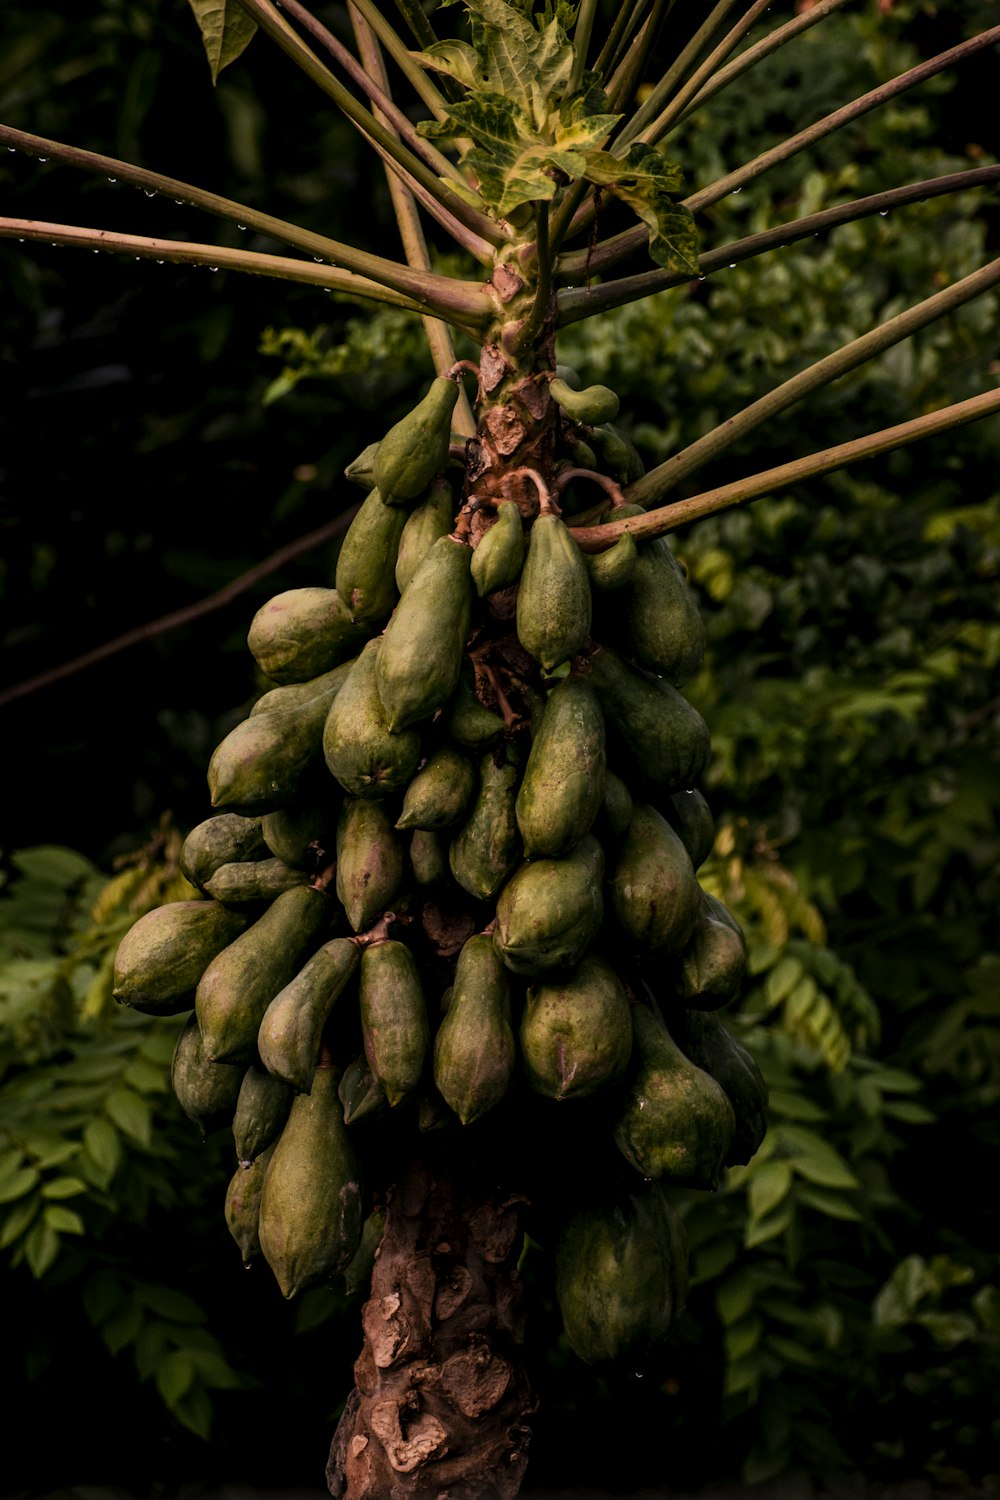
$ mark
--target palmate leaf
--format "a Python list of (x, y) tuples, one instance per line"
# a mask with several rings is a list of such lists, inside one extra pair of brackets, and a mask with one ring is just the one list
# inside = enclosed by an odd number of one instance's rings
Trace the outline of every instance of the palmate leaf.
[(588, 159), (585, 177), (596, 185), (614, 193), (631, 207), (649, 230), (649, 254), (663, 268), (695, 276), (699, 274), (697, 254), (697, 232), (692, 212), (672, 199), (682, 185), (682, 173), (678, 167), (653, 147), (636, 141), (630, 147), (626, 157), (620, 158), (603, 151), (592, 153)]
[(463, 165), (476, 174), (480, 194), (495, 212), (506, 216), (525, 203), (551, 200), (556, 190), (558, 173), (566, 180), (581, 177), (595, 145), (607, 135), (618, 117), (607, 115), (588, 116), (574, 98), (552, 113), (546, 133), (538, 133), (522, 109), (507, 95), (479, 89), (451, 107), (446, 121), (420, 123), (421, 133), (432, 138), (463, 136), (473, 141), (473, 149), (465, 154)]
[(257, 30), (257, 23), (249, 17), (237, 0), (188, 0), (200, 28), (208, 60), (213, 84), (217, 83), (219, 74), (240, 56)]

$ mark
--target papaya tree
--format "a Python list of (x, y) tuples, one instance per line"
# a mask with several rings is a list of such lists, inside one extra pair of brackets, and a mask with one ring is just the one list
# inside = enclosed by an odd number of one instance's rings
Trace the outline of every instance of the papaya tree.
[[(133, 926), (117, 951), (116, 997), (153, 1016), (190, 1013), (173, 1058), (174, 1091), (201, 1130), (233, 1129), (236, 1162), (224, 1214), (246, 1262), (265, 1261), (286, 1298), (339, 1278), (368, 1291), (354, 1382), (331, 1448), (328, 1482), (333, 1495), (515, 1495), (524, 1479), (535, 1403), (526, 1364), (519, 1260), (528, 1241), (542, 1248), (569, 1344), (586, 1363), (642, 1362), (663, 1342), (684, 1303), (687, 1259), (672, 1188), (715, 1189), (725, 1167), (751, 1160), (765, 1132), (766, 1091), (754, 1062), (720, 1017), (741, 986), (747, 949), (737, 921), (696, 877), (713, 844), (712, 814), (697, 787), (710, 755), (709, 729), (682, 692), (704, 654), (703, 622), (666, 537), (685, 524), (1000, 410), (997, 390), (725, 484), (700, 489), (700, 472), (780, 412), (1000, 283), (1000, 260), (949, 284), (832, 352), (645, 471), (611, 389), (558, 362), (559, 329), (717, 272), (860, 218), (998, 180), (992, 165), (907, 184), (710, 246), (711, 207), (771, 168), (1000, 39), (996, 26), (891, 79), (712, 181), (692, 185), (670, 153), (670, 134), (735, 79), (846, 3), (826, 0), (771, 21), (769, 0), (721, 0), (681, 26), (668, 0), (625, 0), (600, 29), (597, 0), (475, 0), (430, 18), (416, 0), (351, 0), (335, 32), (298, 0), (192, 0), (214, 78), (262, 31), (346, 117), (385, 164), (403, 258), (364, 251), (144, 167), (2, 126), (5, 145), (177, 199), (284, 244), (287, 255), (4, 217), (0, 233), (19, 239), (273, 276), (421, 317), (438, 374), (412, 410), (348, 465), (345, 481), (361, 487), (331, 585), (285, 590), (257, 611), (247, 643), (270, 687), (215, 751), (207, 770), (212, 814), (186, 837), (180, 867), (200, 898), (161, 905)], [(460, 272), (434, 268), (443, 245)]]

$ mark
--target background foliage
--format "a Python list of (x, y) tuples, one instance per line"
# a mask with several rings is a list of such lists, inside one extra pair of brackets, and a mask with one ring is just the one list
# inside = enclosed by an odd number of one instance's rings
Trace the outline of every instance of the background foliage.
[[(559, 1340), (541, 1245), (525, 1255), (542, 1404), (530, 1485), (612, 1484), (625, 1434), (635, 1485), (820, 1484), (836, 1472), (876, 1484), (995, 1489), (1000, 1329), (996, 1195), (967, 1188), (993, 1179), (1000, 1089), (998, 838), (1000, 424), (994, 419), (690, 528), (674, 540), (699, 589), (712, 643), (692, 696), (712, 727), (714, 755), (707, 788), (720, 830), (707, 876), (749, 931), (753, 971), (734, 1023), (772, 1085), (772, 1126), (761, 1153), (714, 1197), (684, 1203), (696, 1285), (676, 1337), (655, 1366), (608, 1376), (584, 1370)], [(12, 755), (0, 907), (0, 1232), (9, 1363), (19, 1364), (7, 1480), (12, 1489), (100, 1481), (158, 1494), (191, 1480), (316, 1484), (334, 1411), (349, 1387), (357, 1311), (325, 1291), (287, 1309), (264, 1278), (243, 1275), (221, 1216), (232, 1151), (221, 1136), (201, 1145), (168, 1091), (175, 1022), (120, 1014), (109, 1001), (109, 962), (120, 935), (141, 911), (186, 893), (175, 866), (179, 832), (204, 817), (207, 754), (261, 687), (242, 639), (254, 608), (277, 589), (330, 578), (329, 548), (282, 571), (227, 609), (4, 710)], [(426, 355), (395, 313), (368, 314), (298, 288), (3, 246), (13, 296), (0, 305), (0, 352), (17, 391), (5, 466), (3, 644), (12, 681), (213, 589), (352, 500), (339, 471), (426, 377)], [(185, 4), (103, 1), (82, 22), (54, 2), (12, 13), (0, 81), (0, 114), (12, 122), (198, 179), (330, 232), (380, 241), (386, 206), (343, 126), (301, 103), (289, 72), (260, 45), (211, 92)], [(559, 356), (619, 391), (639, 447), (657, 460), (832, 347), (997, 253), (996, 197), (970, 192), (853, 226), (568, 331)], [(755, 153), (797, 125), (988, 22), (987, 5), (897, 2), (889, 12), (862, 4), (809, 33), (690, 119), (675, 146), (695, 182)], [(703, 228), (708, 243), (884, 186), (986, 160), (987, 121), (969, 109), (982, 71), (941, 77), (715, 207)], [(782, 417), (704, 476), (714, 484), (982, 390), (996, 375), (997, 296), (981, 299)], [(11, 158), (0, 164), (12, 212), (185, 235), (191, 227), (170, 204)], [(17, 1446), (35, 1411), (58, 1412), (62, 1459)], [(375, 201), (370, 221), (337, 217), (361, 189)], [(571, 1471), (581, 1421), (592, 1438), (584, 1469)]]

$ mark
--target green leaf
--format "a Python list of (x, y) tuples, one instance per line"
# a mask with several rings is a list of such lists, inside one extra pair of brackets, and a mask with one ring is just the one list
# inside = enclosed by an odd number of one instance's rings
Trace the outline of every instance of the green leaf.
[(700, 1247), (692, 1257), (691, 1278), (692, 1286), (717, 1279), (720, 1274), (734, 1262), (738, 1253), (738, 1241), (728, 1236), (721, 1236)]
[(139, 1058), (129, 1066), (123, 1075), (123, 1082), (141, 1093), (157, 1093), (167, 1090), (169, 1080), (167, 1070), (143, 1059)]
[(732, 1362), (727, 1366), (724, 1385), (724, 1395), (730, 1396), (753, 1390), (758, 1383), (761, 1373), (761, 1363), (759, 1357), (755, 1356)]
[(746, 1248), (751, 1249), (782, 1234), (792, 1223), (794, 1212), (793, 1202), (789, 1199), (775, 1212), (762, 1219), (750, 1220), (745, 1226), (743, 1243)]
[(793, 1164), (796, 1172), (808, 1181), (823, 1187), (849, 1189), (858, 1187), (859, 1183), (857, 1178), (840, 1155), (831, 1147), (822, 1154), (795, 1156)]
[(762, 1219), (782, 1201), (789, 1191), (793, 1178), (792, 1166), (785, 1160), (772, 1160), (765, 1163), (752, 1175), (749, 1186), (748, 1197), (751, 1218), (758, 1221)]
[(778, 1089), (770, 1089), (768, 1099), (768, 1109), (775, 1115), (780, 1115), (788, 1119), (816, 1123), (826, 1118), (824, 1111), (811, 1099), (804, 1094)]
[(671, 271), (684, 273), (693, 277), (699, 274), (697, 247), (697, 230), (692, 213), (672, 197), (681, 189), (683, 177), (679, 168), (654, 147), (633, 141), (624, 159), (605, 151), (596, 151), (588, 154), (584, 176), (597, 186), (610, 191), (629, 205), (649, 230), (649, 253), (657, 264)]
[(127, 1345), (135, 1341), (141, 1331), (142, 1323), (141, 1311), (138, 1302), (133, 1298), (129, 1298), (112, 1317), (107, 1320), (101, 1329), (102, 1338), (112, 1355), (118, 1353)]
[(764, 997), (769, 1008), (775, 1007), (783, 1002), (792, 991), (804, 972), (803, 966), (799, 959), (785, 954), (769, 972), (764, 985)]
[(0, 1249), (6, 1249), (24, 1234), (36, 1215), (40, 1206), (40, 1196), (34, 1195), (17, 1203), (6, 1216), (0, 1229)]
[(156, 1284), (142, 1285), (136, 1291), (143, 1305), (158, 1316), (183, 1324), (200, 1324), (205, 1322), (205, 1313), (196, 1301), (175, 1289)]
[(29, 1231), (25, 1243), (25, 1256), (32, 1272), (36, 1279), (40, 1279), (58, 1256), (60, 1245), (59, 1236), (49, 1224), (41, 1220)]
[(767, 1346), (781, 1357), (786, 1362), (808, 1368), (816, 1367), (818, 1361), (815, 1354), (805, 1346), (797, 1342), (778, 1335), (769, 1334), (767, 1338)]
[(85, 1310), (92, 1323), (98, 1326), (105, 1322), (121, 1304), (124, 1294), (120, 1283), (115, 1275), (109, 1271), (100, 1271), (89, 1279), (83, 1289), (83, 1301)]
[(65, 1176), (54, 1179), (43, 1186), (41, 1190), (43, 1197), (47, 1199), (63, 1199), (76, 1196), (87, 1191), (87, 1184), (77, 1177)]
[(51, 1204), (45, 1208), (43, 1216), (44, 1221), (52, 1230), (64, 1233), (83, 1234), (85, 1230), (84, 1220), (76, 1212), (60, 1204)]
[(8, 1177), (0, 1186), (0, 1204), (14, 1201), (30, 1191), (39, 1182), (39, 1173), (32, 1168), (25, 1168)]
[(197, 1435), (207, 1441), (211, 1435), (212, 1417), (212, 1408), (210, 1399), (202, 1386), (197, 1386), (184, 1396), (173, 1410), (175, 1415), (182, 1424)]
[(753, 1303), (757, 1289), (756, 1282), (748, 1271), (743, 1270), (728, 1278), (719, 1288), (716, 1294), (716, 1305), (719, 1316), (724, 1325), (729, 1325), (736, 1322), (748, 1313)]
[(194, 1381), (196, 1372), (189, 1358), (182, 1352), (172, 1351), (156, 1367), (155, 1380), (158, 1392), (167, 1406), (174, 1408), (190, 1389)]
[(861, 1222), (864, 1216), (856, 1207), (844, 1198), (834, 1193), (827, 1193), (814, 1188), (809, 1188), (800, 1186), (797, 1191), (797, 1202), (813, 1208), (827, 1216), (846, 1221)]
[(750, 1354), (758, 1345), (764, 1328), (763, 1321), (759, 1316), (749, 1316), (740, 1320), (728, 1328), (725, 1335), (725, 1344), (727, 1359), (734, 1363)]
[(152, 1114), (149, 1102), (133, 1091), (125, 1088), (119, 1088), (112, 1092), (105, 1101), (105, 1110), (115, 1124), (128, 1136), (142, 1146), (146, 1147), (150, 1146), (152, 1133), (151, 1126)]
[(217, 83), (220, 72), (240, 56), (257, 30), (257, 23), (249, 17), (237, 0), (188, 0), (200, 28), (213, 83)]
[(934, 1283), (923, 1258), (912, 1254), (899, 1263), (888, 1280), (878, 1293), (873, 1304), (873, 1319), (876, 1329), (892, 1329), (911, 1320), (919, 1303), (927, 1293), (933, 1290)]
[(974, 1319), (959, 1312), (929, 1312), (918, 1314), (915, 1321), (925, 1327), (938, 1347), (944, 1349), (949, 1349), (977, 1336), (978, 1330)]
[(923, 1106), (907, 1100), (883, 1102), (882, 1112), (884, 1116), (900, 1120), (905, 1123), (916, 1124), (926, 1124), (935, 1123), (937, 1118), (935, 1114)]
[(72, 849), (56, 845), (40, 845), (17, 851), (11, 857), (12, 863), (24, 875), (33, 879), (47, 881), (67, 889), (82, 879), (93, 876), (98, 873), (95, 866), (83, 855)]
[(105, 1186), (109, 1184), (119, 1167), (122, 1157), (122, 1151), (120, 1137), (110, 1122), (101, 1117), (89, 1121), (84, 1129), (83, 1136), (85, 1150), (101, 1174)]

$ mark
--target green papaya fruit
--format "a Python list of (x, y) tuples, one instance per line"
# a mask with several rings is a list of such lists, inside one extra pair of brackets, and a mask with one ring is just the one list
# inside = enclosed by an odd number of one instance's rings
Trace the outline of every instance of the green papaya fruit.
[(376, 1117), (389, 1108), (384, 1089), (372, 1072), (366, 1056), (362, 1052), (344, 1071), (338, 1087), (338, 1094), (343, 1110), (344, 1124), (351, 1125), (367, 1117)]
[(629, 943), (643, 950), (656, 950), (665, 954), (680, 952), (691, 938), (699, 912), (700, 890), (686, 850), (678, 835), (652, 806), (643, 804), (636, 806), (609, 877), (608, 885), (611, 908)]
[(251, 708), (249, 717), (275, 710), (292, 710), (300, 708), (317, 696), (326, 695), (330, 702), (346, 680), (355, 659), (354, 655), (349, 659), (328, 671), (307, 680), (273, 688), (263, 694)]
[(584, 554), (591, 585), (604, 592), (614, 592), (624, 588), (631, 583), (635, 574), (638, 560), (638, 550), (631, 534), (626, 532), (605, 552)]
[(376, 669), (383, 639), (375, 638), (361, 652), (348, 679), (330, 707), (323, 732), (323, 749), (328, 769), (346, 791), (361, 798), (380, 798), (407, 785), (416, 769), (420, 759), (420, 737), (414, 729), (392, 734), (377, 686)]
[(448, 460), (452, 414), (458, 401), (459, 389), (457, 382), (439, 375), (434, 379), (423, 399), (382, 438), (374, 462), (375, 483), (387, 505), (400, 506), (420, 496)]
[(242, 721), (223, 740), (210, 758), (208, 782), (213, 806), (233, 806), (265, 814), (295, 799), (309, 771), (321, 765), (324, 724), (338, 696), (325, 692), (317, 694), (296, 708), (262, 713)]
[(433, 1050), (433, 1074), (438, 1092), (464, 1125), (469, 1125), (497, 1106), (504, 1096), (514, 1067), (514, 1033), (511, 1027), (510, 984), (491, 940), (482, 932), (467, 940), (459, 955), (448, 1009), (438, 1029)]
[(714, 821), (706, 799), (697, 789), (690, 788), (672, 794), (664, 800), (662, 807), (664, 815), (677, 832), (688, 851), (694, 870), (699, 869), (711, 852), (714, 844), (715, 832)]
[(336, 588), (355, 626), (373, 625), (388, 616), (396, 604), (398, 596), (395, 581), (395, 562), (406, 516), (399, 507), (385, 504), (378, 488), (374, 488), (362, 503), (343, 540), (336, 567)]
[(409, 861), (414, 880), (418, 887), (427, 888), (440, 884), (449, 877), (448, 848), (440, 834), (432, 830), (414, 829), (409, 848)]
[(471, 575), (480, 598), (516, 582), (521, 575), (526, 549), (520, 509), (514, 501), (502, 500), (498, 504), (496, 519), (479, 541), (472, 556)]
[(627, 831), (633, 815), (634, 807), (632, 796), (625, 782), (609, 769), (605, 779), (605, 791), (602, 809), (603, 816), (606, 826), (614, 838), (621, 838)]
[(682, 571), (665, 539), (658, 538), (639, 544), (636, 564), (627, 594), (623, 595), (614, 617), (612, 638), (616, 646), (639, 665), (676, 683), (684, 682), (698, 672), (705, 652), (706, 636), (702, 617)]
[(593, 448), (581, 438), (575, 438), (566, 445), (572, 466), (592, 470), (596, 469), (598, 460)]
[(260, 1061), (271, 1074), (299, 1092), (309, 1092), (318, 1062), (323, 1031), (335, 1003), (345, 989), (359, 961), (358, 946), (348, 938), (335, 938), (319, 949), (295, 976), (270, 1002), (262, 1018), (257, 1039)]
[(579, 653), (589, 637), (591, 624), (591, 596), (589, 578), (583, 556), (565, 523), (553, 514), (540, 514), (532, 524), (529, 534), (527, 556), (522, 570), (516, 609), (517, 635), (524, 648), (540, 662), (545, 671), (550, 672)]
[(203, 887), (207, 895), (224, 905), (237, 905), (270, 900), (282, 892), (305, 882), (306, 876), (301, 870), (293, 869), (277, 858), (231, 863), (219, 867)]
[(572, 420), (588, 426), (610, 422), (617, 416), (620, 404), (617, 395), (606, 386), (598, 384), (576, 390), (557, 376), (550, 381), (549, 388), (552, 398)]
[(384, 633), (376, 665), (376, 683), (389, 727), (394, 734), (430, 717), (451, 698), (457, 686), (471, 619), (471, 593), (469, 574), (472, 552), (469, 546), (449, 535), (435, 542), (408, 585)]
[(360, 1012), (365, 1051), (372, 1072), (381, 1085), (391, 1107), (396, 1106), (415, 1089), (420, 1079), (430, 1042), (428, 1017), (417, 964), (409, 948), (402, 942), (383, 941), (365, 948), (360, 963)]
[(556, 858), (570, 851), (590, 829), (604, 799), (606, 767), (604, 718), (595, 693), (587, 680), (571, 677), (560, 680), (550, 692), (535, 733), (514, 808), (527, 859)]
[(203, 1139), (213, 1132), (230, 1126), (236, 1106), (244, 1069), (208, 1060), (197, 1020), (192, 1014), (178, 1036), (171, 1061), (171, 1084), (182, 1110), (198, 1126)]
[(472, 810), (453, 838), (449, 850), (449, 864), (453, 877), (464, 890), (481, 900), (491, 900), (498, 892), (519, 861), (521, 850), (515, 815), (515, 801), (520, 772), (520, 751), (512, 741), (483, 756), (480, 762), (478, 788)]
[(345, 799), (337, 829), (337, 854), (336, 891), (355, 933), (364, 931), (390, 907), (402, 883), (404, 868), (403, 846), (393, 826), (393, 819), (381, 803), (350, 797)]
[(472, 798), (476, 785), (475, 769), (465, 755), (453, 747), (446, 745), (434, 753), (410, 783), (405, 793), (401, 813), (396, 825), (397, 829), (419, 828), (429, 830), (449, 827), (463, 815)]
[(469, 1125), (496, 1106), (507, 1091), (515, 1056), (509, 984), (490, 937), (480, 933), (467, 940), (459, 954), (450, 1003), (436, 1034), (433, 1056), (434, 1080), (439, 1092), (464, 1125)]
[(258, 610), (250, 626), (248, 646), (262, 672), (280, 685), (307, 682), (329, 671), (357, 653), (366, 636), (353, 621), (347, 599), (334, 588), (307, 587), (285, 591), (273, 597)]
[(149, 1014), (169, 1015), (193, 1008), (193, 993), (208, 965), (242, 933), (248, 924), (247, 915), (227, 909), (214, 901), (171, 902), (143, 915), (124, 936), (115, 955), (113, 994), (118, 1001)]
[(605, 859), (597, 840), (588, 835), (568, 854), (558, 859), (539, 859), (523, 865), (504, 886), (497, 901), (494, 943), (505, 965), (515, 973), (534, 976), (577, 965), (600, 928), (603, 917), (602, 879)]
[(263, 1015), (273, 997), (294, 977), (331, 919), (334, 907), (327, 896), (312, 887), (301, 885), (279, 895), (265, 913), (207, 966), (196, 991), (196, 1011), (207, 1056), (214, 1062), (249, 1063), (256, 1057), (256, 1039)]
[(375, 461), (380, 443), (376, 441), (369, 444), (344, 470), (345, 477), (368, 492), (375, 485), (374, 470)]
[(602, 647), (589, 658), (590, 680), (601, 704), (610, 737), (622, 753), (621, 760), (634, 765), (641, 776), (660, 790), (671, 791), (693, 785), (705, 769), (710, 755), (710, 737), (704, 720), (682, 695), (668, 684), (629, 668), (610, 647)]
[(384, 1209), (376, 1208), (369, 1214), (364, 1223), (358, 1250), (344, 1271), (345, 1290), (348, 1297), (355, 1297), (361, 1294), (367, 1295), (369, 1289), (377, 1251), (385, 1230), (386, 1217)]
[(679, 1007), (671, 1019), (672, 1035), (690, 1061), (707, 1073), (718, 1083), (729, 1100), (735, 1114), (735, 1131), (723, 1165), (746, 1165), (757, 1152), (767, 1131), (768, 1088), (754, 1057), (731, 1032), (717, 1012), (699, 1011)]
[(555, 376), (573, 391), (579, 391), (583, 389), (583, 381), (580, 375), (574, 368), (559, 362), (555, 368)]
[(219, 867), (227, 863), (266, 858), (269, 852), (264, 839), (261, 820), (232, 813), (211, 816), (191, 830), (182, 845), (179, 861), (181, 872), (191, 884), (201, 889)]
[(400, 539), (395, 566), (395, 583), (401, 595), (404, 591), (434, 543), (451, 532), (454, 524), (455, 501), (450, 483), (442, 475), (433, 482), (426, 498), (417, 505), (407, 517)]
[(679, 956), (673, 987), (678, 1000), (687, 1008), (710, 1011), (717, 1010), (736, 996), (746, 972), (747, 948), (742, 934), (731, 925), (716, 918), (703, 892), (697, 919), (689, 941)]
[(343, 1120), (337, 1091), (338, 1075), (332, 1068), (319, 1067), (310, 1093), (297, 1094), (266, 1171), (260, 1203), (259, 1238), (262, 1254), (275, 1275), (284, 1296), (289, 1299), (344, 1272), (357, 1251), (362, 1233), (362, 1199), (358, 1166)]
[(608, 423), (593, 427), (592, 439), (607, 470), (621, 483), (631, 483), (644, 475), (646, 469), (633, 442), (626, 434)]
[(240, 1250), (244, 1267), (249, 1267), (254, 1259), (260, 1257), (259, 1223), (260, 1203), (264, 1179), (273, 1151), (272, 1145), (245, 1166), (240, 1165), (230, 1181), (225, 1200), (225, 1219), (230, 1232)]
[(734, 1135), (735, 1119), (730, 1101), (713, 1078), (686, 1058), (657, 1013), (644, 1004), (633, 1005), (633, 1025), (637, 1062), (614, 1127), (614, 1139), (627, 1160), (644, 1178), (661, 1180), (683, 1186), (715, 1190)]
[(600, 1201), (573, 1216), (561, 1232), (555, 1248), (556, 1293), (566, 1335), (576, 1354), (588, 1364), (607, 1362), (634, 1366), (661, 1344), (684, 1307), (688, 1286), (686, 1238), (679, 1217), (668, 1201), (661, 1183), (651, 1184), (643, 1191)]
[(627, 995), (611, 966), (591, 952), (569, 976), (529, 988), (520, 1031), (520, 1046), (529, 1083), (536, 1092), (557, 1100), (586, 1097), (618, 1081), (627, 1066), (632, 1046), (632, 1023)]
[(232, 1127), (237, 1158), (242, 1169), (249, 1168), (277, 1139), (288, 1116), (293, 1095), (291, 1088), (254, 1061), (245, 1071), (240, 1087), (233, 1116)]
[(449, 736), (459, 744), (471, 749), (481, 748), (493, 741), (503, 732), (505, 726), (502, 718), (484, 706), (476, 696), (472, 670), (463, 666), (454, 695), (444, 715), (444, 725)]
[(332, 854), (339, 806), (339, 790), (323, 769), (323, 784), (306, 786), (293, 802), (264, 816), (261, 828), (267, 845), (274, 855), (288, 865), (300, 870), (313, 870), (324, 855)]

